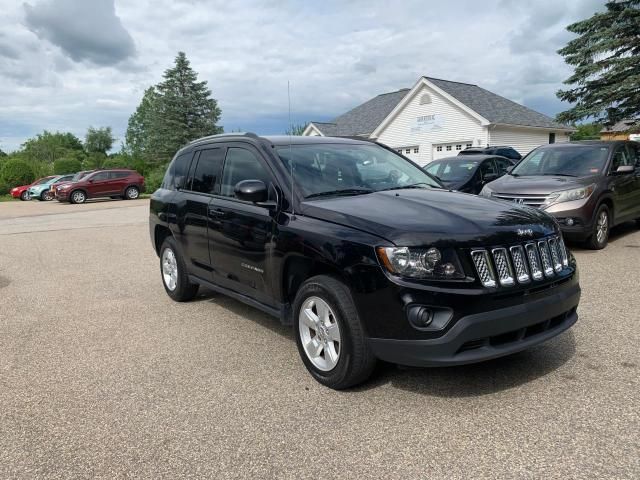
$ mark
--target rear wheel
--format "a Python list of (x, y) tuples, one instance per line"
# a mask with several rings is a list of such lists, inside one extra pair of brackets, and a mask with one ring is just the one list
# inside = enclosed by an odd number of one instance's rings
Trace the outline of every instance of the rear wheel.
[(30, 200), (30, 196), (28, 192), (26, 190), (22, 192), (20, 196), (20, 200), (25, 201), (26, 201)]
[(608, 242), (610, 228), (611, 224), (610, 213), (608, 207), (605, 205), (601, 205), (596, 212), (595, 218), (592, 229), (592, 233), (590, 237), (587, 241), (587, 247), (591, 249), (596, 250), (605, 248)]
[(178, 252), (173, 238), (169, 236), (163, 242), (160, 252), (160, 266), (163, 283), (166, 292), (172, 299), (178, 302), (183, 302), (191, 300), (195, 297), (199, 288), (199, 284), (190, 283), (184, 261)]
[(129, 186), (125, 191), (124, 199), (133, 200), (138, 198), (140, 193), (138, 188), (134, 186)]
[(85, 202), (86, 200), (86, 195), (83, 191), (79, 190), (77, 190), (72, 192), (69, 198), (70, 198), (71, 203), (76, 204), (81, 204)]
[(376, 364), (376, 360), (369, 348), (363, 328), (349, 290), (342, 282), (330, 276), (316, 276), (306, 281), (299, 289), (294, 304), (294, 326), (297, 346), (302, 360), (306, 368), (319, 383), (334, 389), (345, 389), (363, 382), (369, 378)]

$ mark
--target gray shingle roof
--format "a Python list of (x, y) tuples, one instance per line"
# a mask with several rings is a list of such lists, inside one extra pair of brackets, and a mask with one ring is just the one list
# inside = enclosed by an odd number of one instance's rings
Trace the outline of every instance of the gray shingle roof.
[[(404, 97), (408, 93), (410, 89), (406, 88), (400, 90), (379, 95), (373, 98), (349, 111), (337, 117), (328, 123), (316, 122), (311, 122), (316, 126), (327, 136), (367, 136), (372, 133), (375, 129), (387, 116)], [(330, 126), (327, 130), (322, 126)]]
[(640, 131), (640, 119), (635, 121), (631, 119), (627, 119), (618, 122), (613, 125), (602, 130), (602, 133), (624, 133), (629, 131), (634, 130)]
[(571, 129), (571, 127), (555, 122), (552, 118), (472, 84), (468, 84), (432, 78), (423, 77), (492, 123), (538, 127)]
[[(571, 128), (556, 122), (548, 116), (530, 109), (475, 85), (432, 78), (423, 77), (492, 123), (508, 124), (526, 126), (563, 129)], [(400, 90), (379, 95), (328, 122), (312, 122), (325, 136), (367, 136), (371, 134), (409, 92), (409, 87)]]

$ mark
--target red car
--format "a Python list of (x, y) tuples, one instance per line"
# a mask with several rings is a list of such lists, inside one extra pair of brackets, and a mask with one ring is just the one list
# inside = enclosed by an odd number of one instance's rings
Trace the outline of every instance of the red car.
[[(56, 187), (56, 197), (59, 201), (64, 202), (68, 201), (75, 204), (83, 203), (88, 199), (105, 197), (131, 199), (136, 199), (144, 189), (144, 177), (135, 171), (126, 169), (110, 169), (108, 170), (99, 170), (91, 172), (74, 181), (68, 183), (64, 183)], [(81, 174), (87, 172), (80, 172), (77, 176)]]
[(55, 176), (48, 176), (39, 179), (28, 185), (19, 186), (11, 189), (10, 193), (13, 198), (18, 198), (23, 201), (30, 200), (27, 190), (31, 187), (45, 182), (54, 177)]

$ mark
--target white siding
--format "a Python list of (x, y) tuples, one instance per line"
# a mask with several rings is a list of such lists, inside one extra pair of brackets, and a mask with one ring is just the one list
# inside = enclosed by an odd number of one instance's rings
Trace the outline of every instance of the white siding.
[[(466, 144), (471, 142), (475, 146), (484, 146), (489, 142), (486, 127), (482, 126), (480, 122), (431, 89), (423, 86), (378, 136), (377, 140), (395, 149), (417, 145), (419, 146), (419, 154), (412, 156), (417, 162), (424, 165), (432, 160), (433, 145), (438, 144), (461, 143)], [(427, 115), (436, 115), (443, 120), (442, 128), (412, 133), (412, 128), (415, 124), (417, 118)], [(420, 97), (427, 92), (431, 97), (431, 103), (420, 105)], [(459, 152), (451, 152), (453, 156)]]
[[(489, 145), (506, 145), (515, 148), (521, 155), (525, 155), (538, 146), (549, 143), (549, 133), (554, 132), (553, 130), (549, 130), (529, 128), (516, 128), (498, 126), (489, 128)], [(565, 142), (569, 140), (568, 135), (563, 131), (555, 131), (555, 139), (555, 143)]]

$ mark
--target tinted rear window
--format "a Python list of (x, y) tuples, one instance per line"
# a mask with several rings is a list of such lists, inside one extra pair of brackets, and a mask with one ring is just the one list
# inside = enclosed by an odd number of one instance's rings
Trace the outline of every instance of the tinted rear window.
[(224, 148), (216, 148), (201, 151), (195, 169), (191, 183), (191, 190), (202, 193), (213, 193), (224, 158)]
[(192, 158), (193, 152), (188, 152), (176, 157), (169, 167), (166, 173), (161, 186), (163, 188), (173, 190), (177, 188), (181, 188), (184, 186), (190, 164)]

